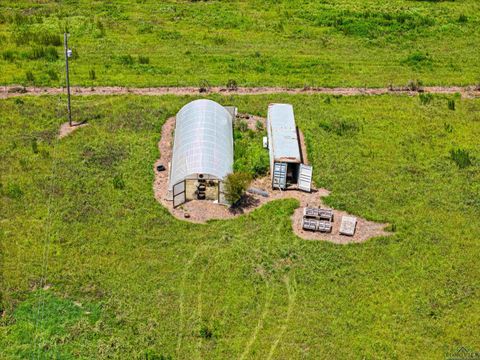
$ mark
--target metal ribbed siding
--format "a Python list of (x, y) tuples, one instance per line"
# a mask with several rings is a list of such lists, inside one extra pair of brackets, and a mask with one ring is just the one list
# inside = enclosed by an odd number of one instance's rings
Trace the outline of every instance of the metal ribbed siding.
[(223, 180), (225, 176), (233, 171), (233, 162), (234, 154), (233, 149), (232, 114), (219, 104), (211, 100), (202, 99), (190, 102), (179, 111), (176, 117), (175, 135), (169, 185), (169, 191), (175, 184), (188, 178), (196, 178), (197, 174), (202, 174), (212, 178)]
[(301, 163), (301, 156), (295, 121), (294, 117), (293, 106), (289, 104), (270, 104), (268, 109), (267, 124), (268, 129), (270, 158), (271, 162), (280, 162)]

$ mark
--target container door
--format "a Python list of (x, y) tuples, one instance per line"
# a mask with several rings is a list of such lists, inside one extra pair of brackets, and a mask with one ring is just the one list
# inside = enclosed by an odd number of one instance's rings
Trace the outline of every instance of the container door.
[(174, 208), (179, 206), (186, 202), (186, 186), (185, 181), (181, 181), (173, 186), (173, 206)]
[(274, 162), (274, 170), (272, 183), (272, 187), (275, 188), (284, 189), (286, 188), (287, 170), (287, 163), (280, 162), (276, 162), (275, 164)]
[(313, 169), (312, 166), (301, 164), (300, 167), (298, 177), (298, 188), (303, 191), (307, 192), (311, 192), (311, 186)]

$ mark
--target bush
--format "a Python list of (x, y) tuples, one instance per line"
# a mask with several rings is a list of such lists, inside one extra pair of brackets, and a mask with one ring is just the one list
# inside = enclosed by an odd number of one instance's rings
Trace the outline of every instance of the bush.
[(449, 100), (448, 101), (448, 109), (454, 111), (455, 111), (455, 100), (451, 99)]
[(134, 63), (134, 58), (130, 55), (123, 55), (118, 58), (120, 64), (125, 65), (133, 65)]
[(429, 93), (426, 94), (422, 93), (419, 96), (420, 103), (423, 105), (428, 105), (433, 99), (433, 95)]
[(432, 59), (430, 55), (427, 53), (415, 52), (402, 61), (402, 63), (410, 66), (417, 67), (425, 65), (429, 65), (432, 63)]
[(24, 192), (23, 192), (18, 184), (10, 184), (6, 187), (5, 191), (5, 195), (10, 198), (13, 199), (20, 199), (24, 194)]
[(52, 69), (48, 69), (46, 72), (46, 73), (52, 81), (53, 80), (57, 80), (59, 79), (57, 73)]
[(36, 137), (35, 139), (34, 137), (31, 141), (31, 145), (33, 153), (36, 154), (38, 153), (38, 145)]
[(125, 188), (125, 183), (122, 177), (118, 175), (115, 175), (113, 179), (113, 185), (115, 189), (117, 189), (121, 190)]
[(229, 81), (228, 79), (226, 86), (228, 90), (232, 91), (236, 91), (238, 88), (238, 86), (236, 80), (232, 79), (230, 79)]
[(35, 81), (35, 78), (32, 72), (33, 71), (28, 70), (25, 74), (26, 81), (32, 83)]
[(228, 175), (225, 181), (225, 198), (230, 204), (235, 205), (243, 196), (245, 192), (251, 181), (251, 177), (250, 174), (237, 172)]
[(138, 55), (138, 60), (139, 64), (149, 64), (150, 62), (150, 61), (149, 57), (145, 56)]
[(444, 123), (444, 128), (447, 133), (452, 133), (453, 131), (453, 127), (452, 125), (448, 123)]
[(201, 93), (208, 92), (210, 89), (210, 85), (208, 81), (204, 79), (203, 78), (200, 82), (199, 87), (199, 92)]
[(319, 127), (324, 130), (328, 132), (334, 133), (339, 136), (352, 135), (360, 131), (360, 125), (355, 121), (349, 121), (342, 119), (336, 119), (330, 122), (320, 122)]
[(60, 36), (52, 33), (40, 33), (37, 37), (37, 42), (43, 45), (47, 46), (51, 45), (52, 46), (58, 46), (62, 45), (62, 40)]
[(244, 120), (240, 120), (237, 124), (237, 128), (242, 132), (246, 132), (248, 129), (248, 123)]
[(263, 123), (259, 120), (257, 120), (255, 126), (255, 127), (257, 131), (262, 131), (264, 130), (264, 126)]
[(89, 79), (91, 80), (95, 80), (96, 78), (96, 74), (94, 69), (90, 69), (89, 72)]
[(2, 53), (2, 58), (6, 61), (12, 62), (13, 61), (15, 57), (15, 53), (14, 52), (10, 50), (7, 50)]
[(458, 20), (459, 23), (464, 23), (468, 22), (468, 17), (466, 15), (462, 14), (460, 14)]
[(213, 332), (208, 326), (204, 325), (203, 324), (199, 332), (199, 333), (202, 338), (207, 339), (207, 340), (212, 338), (213, 336)]
[(463, 149), (452, 149), (450, 152), (450, 157), (457, 165), (460, 169), (462, 169), (468, 167), (472, 165), (472, 160), (468, 151)]
[(56, 48), (51, 46), (45, 48), (44, 47), (34, 48), (30, 54), (29, 53), (29, 58), (33, 60), (44, 59), (48, 61), (54, 61), (58, 60), (59, 56)]
[(421, 91), (422, 87), (422, 82), (419, 80), (409, 80), (409, 81), (406, 86), (407, 90), (414, 91)]

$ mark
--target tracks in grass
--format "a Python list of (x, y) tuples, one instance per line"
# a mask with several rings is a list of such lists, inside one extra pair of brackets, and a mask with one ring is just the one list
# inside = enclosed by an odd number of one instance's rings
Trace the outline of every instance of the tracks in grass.
[[(469, 98), (480, 97), (480, 85), (472, 85), (470, 86), (433, 86), (416, 89), (405, 87), (363, 88), (358, 87), (346, 88), (311, 87), (297, 88), (273, 87), (239, 87), (235, 89), (229, 89), (225, 87), (213, 87), (201, 90), (196, 87), (161, 87), (139, 88), (115, 86), (81, 87), (71, 87), (71, 91), (73, 95), (128, 95), (126, 94), (153, 96), (170, 95), (204, 95), (213, 94), (236, 95), (254, 95), (277, 94), (320, 94), (349, 96), (394, 94), (415, 96), (422, 92), (436, 94), (452, 94), (459, 93), (462, 97)], [(65, 93), (65, 88), (45, 87), (25, 87), (16, 85), (0, 86), (0, 99), (14, 97), (29, 95), (39, 96), (42, 95), (57, 95)]]
[(280, 329), (277, 337), (273, 343), (270, 349), (267, 360), (273, 359), (272, 358), (278, 345), (287, 329), (291, 314), (293, 310), (295, 304), (296, 296), (296, 284), (294, 280), (292, 285), (290, 282), (290, 278), (286, 276), (285, 280), (284, 280), (288, 295), (288, 302), (287, 313), (284, 320), (284, 323)]
[(256, 326), (253, 331), (251, 336), (242, 354), (239, 359), (241, 360), (245, 359), (249, 352), (251, 347), (256, 340), (258, 334), (262, 327), (269, 310), (268, 310), (272, 299), (274, 291), (269, 286), (267, 281), (266, 284), (266, 298), (263, 306), (263, 310), (258, 321)]
[[(201, 254), (209, 250), (212, 246), (202, 246), (204, 247), (197, 248), (186, 264), (182, 276), (180, 295), (180, 302), (179, 306), (180, 316), (178, 333), (176, 351), (177, 357), (180, 358), (180, 354), (182, 343), (184, 336), (185, 328), (190, 320), (197, 321), (201, 326), (203, 304), (202, 295), (202, 289), (205, 276), (210, 260), (207, 261), (207, 265), (202, 268), (198, 281), (197, 300), (197, 307), (193, 314), (186, 319), (185, 310), (185, 292), (188, 274), (191, 272), (191, 269)], [(201, 341), (199, 338), (195, 350), (197, 358), (201, 359)]]
[(186, 280), (192, 266), (203, 249), (197, 249), (187, 263), (182, 274), (182, 278), (180, 296), (179, 312), (180, 312), (179, 326), (178, 333), (176, 351), (178, 359), (183, 338), (184, 326), (184, 318), (185, 296), (185, 290)]

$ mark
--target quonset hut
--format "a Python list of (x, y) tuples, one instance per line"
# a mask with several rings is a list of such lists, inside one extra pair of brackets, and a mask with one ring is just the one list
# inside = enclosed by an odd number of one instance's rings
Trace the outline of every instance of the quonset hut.
[(233, 124), (236, 108), (226, 108), (211, 100), (201, 99), (186, 104), (177, 114), (174, 140), (173, 153), (169, 177), (169, 193), (173, 201), (174, 208), (189, 200), (216, 200), (220, 203), (225, 203), (223, 192), (223, 181), (226, 176), (233, 171), (234, 150), (233, 145)]
[(296, 184), (298, 189), (309, 192), (311, 191), (312, 167), (303, 164), (303, 159), (292, 105), (288, 104), (270, 104), (268, 108), (267, 121), (268, 143), (270, 158), (270, 171), (272, 179), (272, 188), (285, 189), (291, 185)]

